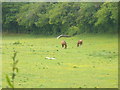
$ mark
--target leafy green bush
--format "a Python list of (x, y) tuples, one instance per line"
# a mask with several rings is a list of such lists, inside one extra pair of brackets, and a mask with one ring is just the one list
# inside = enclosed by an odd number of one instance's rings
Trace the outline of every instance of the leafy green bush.
[(79, 28), (75, 26), (71, 26), (73, 27), (70, 27), (68, 31), (67, 31), (69, 35), (73, 35), (72, 36), (76, 35), (79, 30)]

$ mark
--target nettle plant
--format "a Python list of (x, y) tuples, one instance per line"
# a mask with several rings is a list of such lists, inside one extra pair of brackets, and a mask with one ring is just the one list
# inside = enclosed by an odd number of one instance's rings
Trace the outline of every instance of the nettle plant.
[(12, 56), (13, 61), (12, 66), (12, 73), (11, 78), (7, 75), (6, 74), (6, 79), (9, 86), (9, 87), (14, 88), (14, 85), (15, 81), (14, 83), (16, 75), (18, 72), (18, 67), (17, 66), (18, 60), (16, 60), (17, 53), (14, 49), (13, 58)]

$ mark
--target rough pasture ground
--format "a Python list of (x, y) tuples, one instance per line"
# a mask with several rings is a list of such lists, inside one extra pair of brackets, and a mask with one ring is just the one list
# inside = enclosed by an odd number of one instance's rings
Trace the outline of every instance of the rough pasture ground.
[[(33, 36), (27, 35), (7, 35), (3, 36), (3, 42), (2, 63), (2, 67), (3, 65), (2, 72), (2, 83), (2, 87), (6, 87), (7, 83), (5, 79), (6, 74), (10, 75), (12, 70), (11, 66), (13, 53), (14, 48), (18, 53), (17, 58), (19, 62), (17, 66), (19, 67), (19, 72), (16, 77), (15, 82), (15, 87), (18, 88), (31, 88), (29, 87), (36, 88), (88, 88), (117, 88), (118, 86), (118, 40), (117, 35), (90, 35), (85, 34), (81, 35), (69, 38), (65, 38), (57, 39), (54, 37)], [(61, 40), (65, 40), (68, 44), (68, 48), (66, 49), (62, 49), (61, 46), (60, 42)], [(83, 46), (81, 47), (76, 47), (77, 41), (80, 39), (84, 40), (83, 41)], [(49, 60), (44, 58), (46, 57), (54, 57), (57, 59), (55, 60)]]

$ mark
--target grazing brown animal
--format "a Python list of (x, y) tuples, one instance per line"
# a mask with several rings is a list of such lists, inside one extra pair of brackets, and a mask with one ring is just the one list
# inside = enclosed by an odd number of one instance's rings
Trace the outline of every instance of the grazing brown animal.
[(67, 43), (65, 41), (61, 41), (62, 48), (66, 48), (65, 49), (67, 48)]
[(80, 39), (77, 43), (77, 47), (80, 47), (78, 46), (83, 44), (83, 43), (82, 39), (81, 41)]

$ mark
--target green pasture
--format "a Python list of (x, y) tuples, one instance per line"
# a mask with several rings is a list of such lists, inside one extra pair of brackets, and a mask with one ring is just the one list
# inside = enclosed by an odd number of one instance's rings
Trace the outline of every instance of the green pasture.
[[(102, 35), (98, 34), (83, 34), (81, 35), (80, 35), (68, 38), (62, 38), (58, 39), (57, 40), (55, 36), (46, 36), (18, 35), (3, 35), (2, 48), (2, 86), (3, 88), (7, 86), (9, 86), (8, 85), (5, 77), (7, 73), (10, 77), (11, 76), (12, 70), (12, 60), (13, 52), (15, 49), (18, 53), (17, 54), (16, 60), (17, 58), (19, 60), (18, 64), (19, 72), (16, 77), (15, 80), (15, 87), (18, 88), (117, 88), (118, 86), (118, 39), (117, 35), (110, 35), (106, 34)], [(66, 49), (61, 48), (61, 43), (60, 45), (61, 40), (65, 40), (68, 44), (68, 48)], [(76, 42), (81, 39), (83, 40), (83, 44), (81, 47), (77, 47)], [(54, 57), (57, 59), (53, 60), (45, 59), (45, 57)]]

